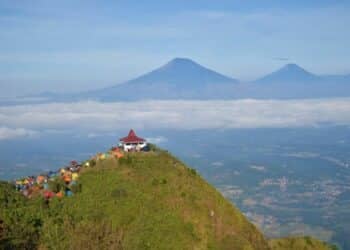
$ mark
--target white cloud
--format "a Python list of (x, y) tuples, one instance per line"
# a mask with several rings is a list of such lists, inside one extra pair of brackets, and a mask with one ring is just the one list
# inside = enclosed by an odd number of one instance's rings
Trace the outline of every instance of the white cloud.
[[(142, 128), (149, 129), (160, 128), (181, 129), (258, 128), (306, 127), (328, 125), (350, 125), (350, 99), (324, 99), (302, 100), (259, 100), (248, 99), (244, 100), (216, 101), (150, 101), (103, 103), (90, 101), (70, 103), (57, 103), (0, 107), (0, 127), (2, 126), (2, 134), (27, 134), (33, 130), (73, 130), (86, 131), (90, 133), (110, 132), (116, 129)], [(24, 128), (22, 129), (8, 129), (10, 128)]]
[(24, 137), (32, 136), (36, 134), (36, 132), (34, 131), (22, 128), (16, 128), (0, 127), (0, 140), (13, 139), (13, 138)]
[(215, 162), (214, 162), (210, 165), (216, 166), (214, 167), (219, 167), (224, 165), (224, 163), (219, 161)]
[(249, 167), (254, 170), (263, 172), (267, 170), (266, 169), (264, 166), (252, 165)]
[(151, 143), (157, 144), (161, 144), (162, 143), (167, 142), (167, 138), (162, 136), (157, 136), (155, 137), (150, 137), (146, 138), (147, 141)]

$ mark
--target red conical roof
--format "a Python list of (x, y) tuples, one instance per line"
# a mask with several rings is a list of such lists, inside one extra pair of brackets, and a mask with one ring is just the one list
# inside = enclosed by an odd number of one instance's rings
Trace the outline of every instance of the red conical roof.
[(143, 142), (146, 140), (142, 138), (137, 136), (133, 129), (132, 128), (129, 132), (128, 136), (122, 138), (119, 140), (125, 143), (134, 143)]

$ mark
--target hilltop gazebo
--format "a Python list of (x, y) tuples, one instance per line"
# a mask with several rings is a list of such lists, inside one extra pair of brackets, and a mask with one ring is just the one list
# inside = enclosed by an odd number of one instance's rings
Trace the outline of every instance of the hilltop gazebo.
[(142, 138), (137, 136), (133, 129), (132, 128), (129, 132), (128, 136), (124, 137), (120, 139), (120, 146), (124, 148), (122, 149), (125, 151), (139, 151), (143, 149), (143, 148), (147, 146), (147, 144), (146, 140)]

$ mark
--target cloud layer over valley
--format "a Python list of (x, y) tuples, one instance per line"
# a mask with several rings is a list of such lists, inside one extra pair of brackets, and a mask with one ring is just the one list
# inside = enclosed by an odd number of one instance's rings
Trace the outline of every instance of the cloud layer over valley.
[(16, 128), (0, 127), (0, 140), (11, 139), (21, 137), (31, 137), (37, 134), (37, 132), (30, 130), (22, 128)]
[(137, 128), (148, 129), (166, 128), (175, 129), (221, 129), (244, 128), (269, 128), (302, 127), (329, 125), (350, 125), (350, 99), (324, 99), (302, 100), (259, 100), (248, 99), (244, 100), (220, 101), (148, 101), (104, 103), (88, 101), (71, 103), (58, 103), (10, 106), (0, 106), (0, 139), (8, 139), (16, 137), (32, 135), (36, 132), (52, 130), (81, 131), (90, 133), (97, 132), (106, 132), (121, 129)]

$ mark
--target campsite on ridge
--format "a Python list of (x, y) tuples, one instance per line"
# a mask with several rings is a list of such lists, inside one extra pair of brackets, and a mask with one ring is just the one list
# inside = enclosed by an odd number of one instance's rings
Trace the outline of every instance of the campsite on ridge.
[[(74, 185), (79, 185), (80, 189), (75, 189), (74, 195), (22, 196), (10, 183), (0, 182), (0, 199), (2, 206), (0, 213), (0, 247), (7, 249), (40, 249), (44, 248), (67, 249), (209, 249), (228, 250), (250, 249), (295, 250), (299, 247), (311, 250), (332, 250), (332, 246), (309, 237), (297, 237), (268, 241), (256, 227), (248, 221), (240, 211), (229, 202), (214, 188), (201, 178), (194, 169), (189, 168), (169, 153), (150, 144), (148, 151), (129, 150), (124, 154), (112, 154), (120, 151), (113, 149), (107, 153), (102, 153), (91, 159), (81, 163), (74, 162), (71, 167), (59, 172), (65, 181), (67, 171), (75, 172), (78, 167), (79, 177)], [(37, 177), (37, 184), (32, 184), (40, 190), (45, 188)], [(51, 175), (49, 185), (56, 181), (57, 175)], [(128, 138), (137, 138), (132, 130)], [(126, 138), (120, 140), (126, 143)]]

